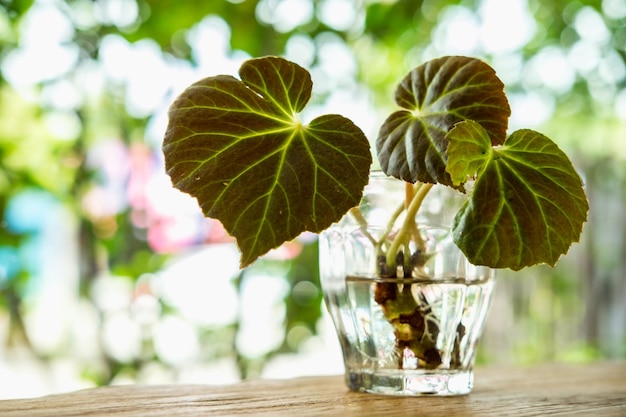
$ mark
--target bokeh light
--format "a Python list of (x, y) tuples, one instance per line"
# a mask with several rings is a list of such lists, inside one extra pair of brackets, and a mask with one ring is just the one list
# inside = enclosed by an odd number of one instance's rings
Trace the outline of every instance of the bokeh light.
[[(622, 147), (626, 113), (626, 28), (626, 0), (560, 2), (476, 0), (469, 1), (325, 0), (238, 0), (203, 2), (196, 7), (143, 0), (76, 0), (64, 2), (36, 0), (22, 11), (12, 2), (0, 4), (0, 66), (0, 211), (0, 341), (0, 397), (29, 396), (110, 383), (235, 382), (244, 377), (285, 377), (342, 372), (341, 356), (332, 326), (320, 303), (313, 238), (308, 234), (266, 256), (256, 266), (240, 272), (238, 250), (219, 222), (204, 218), (195, 199), (174, 189), (164, 170), (161, 146), (170, 101), (192, 82), (214, 74), (237, 74), (239, 66), (249, 57), (268, 54), (285, 56), (310, 70), (314, 83), (312, 101), (301, 116), (305, 123), (324, 113), (336, 113), (351, 118), (373, 143), (383, 119), (396, 105), (392, 98), (396, 82), (414, 66), (429, 58), (452, 54), (474, 55), (489, 61), (506, 84), (512, 110), (510, 130), (525, 127), (546, 131), (573, 155), (592, 197), (592, 214), (583, 239), (556, 269), (535, 269), (512, 281), (505, 272), (494, 317), (485, 337), (493, 348), (485, 350), (485, 361), (529, 361), (625, 356), (626, 320), (619, 296), (623, 293), (625, 236), (623, 215), (626, 148)], [(532, 348), (556, 334), (564, 352)]]

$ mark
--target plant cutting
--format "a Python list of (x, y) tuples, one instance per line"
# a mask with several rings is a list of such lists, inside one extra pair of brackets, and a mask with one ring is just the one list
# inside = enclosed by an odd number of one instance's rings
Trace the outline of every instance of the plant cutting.
[[(373, 371), (354, 370), (347, 364), (347, 382), (352, 389), (395, 394), (466, 394), (471, 388), (474, 345), (479, 333), (467, 319), (476, 316), (479, 329), (487, 311), (489, 290), (484, 288), (493, 268), (521, 269), (536, 264), (553, 265), (578, 240), (587, 217), (588, 204), (581, 179), (566, 154), (548, 137), (527, 128), (507, 134), (510, 109), (503, 84), (489, 64), (471, 57), (447, 56), (426, 62), (410, 71), (397, 87), (394, 99), (400, 108), (385, 119), (375, 141), (376, 154), (384, 179), (396, 185), (383, 185), (376, 198), (390, 207), (381, 225), (369, 215), (379, 213), (364, 191), (371, 179), (372, 153), (368, 139), (354, 123), (340, 115), (321, 115), (304, 125), (299, 116), (311, 97), (312, 83), (309, 71), (280, 57), (262, 57), (243, 62), (237, 78), (226, 74), (205, 78), (189, 86), (171, 105), (163, 146), (166, 168), (175, 187), (195, 197), (206, 216), (218, 219), (236, 240), (241, 253), (241, 268), (249, 265), (265, 253), (305, 231), (322, 234), (321, 267), (332, 290), (325, 298), (339, 332), (344, 326), (341, 310), (362, 299), (366, 306), (349, 321), (370, 326), (367, 336), (385, 327), (390, 343), (358, 340), (355, 348), (342, 345), (346, 361), (371, 364)], [(435, 188), (464, 198), (450, 224), (435, 228), (419, 217)], [(393, 200), (389, 187), (399, 187), (400, 202)], [(385, 373), (394, 367), (404, 372), (394, 378)], [(460, 389), (454, 376), (457, 369), (463, 376)], [(482, 300), (476, 308), (467, 303), (476, 297)], [(323, 266), (341, 257), (340, 265)], [(373, 326), (378, 316), (383, 319), (379, 327)], [(449, 319), (448, 305), (455, 305)]]

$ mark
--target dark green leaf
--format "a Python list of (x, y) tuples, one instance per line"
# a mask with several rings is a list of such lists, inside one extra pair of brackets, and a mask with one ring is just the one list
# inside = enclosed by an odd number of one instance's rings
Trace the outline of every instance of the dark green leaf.
[(309, 73), (295, 64), (277, 57), (266, 57), (246, 61), (240, 69), (241, 80), (223, 75), (203, 79), (192, 85), (179, 96), (170, 109), (170, 118), (163, 145), (166, 167), (175, 187), (196, 197), (206, 216), (220, 220), (231, 235), (235, 237), (242, 252), (241, 266), (249, 265), (259, 256), (306, 231), (319, 232), (341, 218), (346, 211), (358, 204), (368, 177), (371, 160), (369, 144), (362, 131), (349, 120), (337, 115), (327, 115), (316, 118), (307, 127), (300, 124), (297, 114), (306, 104), (310, 97), (312, 85)]
[(503, 144), (505, 138), (510, 110), (504, 91), (504, 86), (491, 67), (482, 61), (473, 58), (453, 56), (434, 59), (412, 70), (399, 85), (396, 91), (395, 100), (402, 109), (390, 115), (381, 127), (376, 144), (377, 152), (383, 171), (389, 175), (413, 183), (417, 181), (453, 185), (446, 168), (447, 158), (446, 154), (447, 144), (446, 134), (458, 122), (468, 119), (476, 121), (486, 129), (493, 145)]
[[(473, 264), (517, 270), (540, 263), (555, 265), (560, 256), (567, 252), (572, 243), (579, 240), (582, 227), (587, 218), (588, 204), (580, 178), (567, 156), (548, 138), (533, 130), (518, 130), (508, 138), (503, 146), (494, 148), (476, 181), (471, 197), (457, 214), (453, 224), (453, 233), (455, 242)], [(469, 140), (453, 133), (450, 137), (451, 142)]]

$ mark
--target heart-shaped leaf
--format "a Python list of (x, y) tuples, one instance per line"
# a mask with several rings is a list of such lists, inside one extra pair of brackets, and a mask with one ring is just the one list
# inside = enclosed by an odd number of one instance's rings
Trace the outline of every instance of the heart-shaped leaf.
[(399, 85), (395, 94), (395, 100), (402, 109), (391, 114), (381, 127), (376, 143), (377, 154), (383, 171), (388, 175), (413, 183), (417, 181), (452, 185), (452, 181), (446, 169), (447, 159), (446, 151), (448, 143), (446, 136), (448, 132), (456, 123), (468, 119), (478, 122), (487, 132), (493, 145), (502, 144), (506, 137), (510, 108), (504, 92), (504, 85), (489, 65), (475, 58), (455, 56), (449, 56), (432, 60), (412, 70)]
[(368, 141), (360, 129), (349, 120), (339, 115), (327, 115), (316, 118), (307, 126), (300, 124), (297, 114), (309, 102), (312, 86), (310, 74), (298, 65), (278, 57), (265, 57), (246, 61), (239, 70), (240, 80), (224, 75), (206, 78), (191, 85), (172, 104), (169, 114), (170, 118), (163, 145), (166, 169), (175, 187), (196, 197), (205, 215), (220, 220), (228, 232), (235, 237), (241, 252), (241, 267), (247, 266), (263, 254), (305, 231), (321, 232), (359, 202), (368, 179), (371, 157)]
[[(572, 243), (578, 241), (589, 209), (581, 180), (567, 156), (548, 138), (537, 132), (525, 129), (514, 132), (501, 147), (494, 147), (487, 158), (482, 158), (482, 146), (467, 146), (474, 134), (476, 125), (463, 122), (449, 134), (451, 150), (462, 146), (468, 153), (464, 155), (456, 152), (449, 154), (449, 166), (457, 165), (455, 160), (466, 157), (484, 162), (483, 166), (477, 168), (479, 174), (470, 198), (456, 215), (453, 224), (453, 235), (455, 242), (473, 264), (498, 268), (510, 268), (514, 270), (541, 263), (555, 265), (560, 256), (567, 252)], [(482, 143), (483, 139), (479, 136), (477, 141)]]

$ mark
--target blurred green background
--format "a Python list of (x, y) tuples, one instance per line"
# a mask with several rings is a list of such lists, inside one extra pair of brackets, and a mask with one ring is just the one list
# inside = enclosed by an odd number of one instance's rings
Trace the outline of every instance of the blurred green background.
[(221, 73), (235, 74), (244, 59), (271, 54), (284, 56), (311, 70), (315, 86), (311, 114), (339, 113), (351, 118), (372, 140), (392, 103), (394, 86), (412, 67), (437, 56), (455, 54), (478, 56), (491, 63), (505, 83), (512, 107), (511, 130), (527, 126), (549, 135), (572, 157), (586, 184), (592, 210), (581, 240), (555, 268), (534, 267), (515, 274), (502, 271), (479, 357), (481, 364), (527, 364), (548, 361), (586, 361), (626, 357), (626, 72), (626, 0), (541, 1), (537, 0), (74, 0), (0, 0), (0, 398), (23, 397), (103, 384), (180, 382), (227, 383), (254, 377), (283, 377), (342, 372), (339, 348), (320, 297), (315, 236), (305, 235), (273, 252), (247, 270), (239, 272), (237, 251), (218, 223), (203, 218), (194, 200), (174, 190), (163, 170), (160, 146), (170, 101), (194, 80)]

